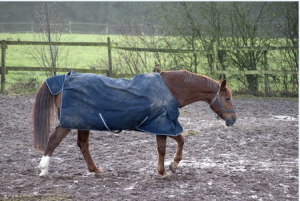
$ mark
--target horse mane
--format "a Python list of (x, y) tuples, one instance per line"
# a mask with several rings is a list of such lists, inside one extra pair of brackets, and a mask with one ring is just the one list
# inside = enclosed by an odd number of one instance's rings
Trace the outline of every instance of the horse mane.
[[(209, 103), (211, 101), (211, 97), (216, 95), (220, 88), (220, 82), (203, 75), (201, 75), (184, 70), (179, 70), (175, 71), (164, 71), (160, 72), (161, 75), (165, 83), (171, 92), (180, 104), (180, 108), (191, 103), (198, 101), (205, 101)], [(232, 96), (230, 89), (226, 86), (226, 94)]]
[(195, 79), (195, 78), (194, 74), (188, 71), (184, 70), (182, 70), (184, 73), (184, 77), (183, 75), (182, 81), (185, 83), (193, 83)]
[(216, 81), (206, 76), (193, 73), (190, 72), (185, 70), (181, 70), (185, 73), (184, 74), (182, 78), (182, 81), (185, 83), (198, 83), (200, 79), (201, 85), (202, 85), (206, 84), (208, 89), (208, 90), (213, 91), (217, 91), (219, 88), (219, 83)]

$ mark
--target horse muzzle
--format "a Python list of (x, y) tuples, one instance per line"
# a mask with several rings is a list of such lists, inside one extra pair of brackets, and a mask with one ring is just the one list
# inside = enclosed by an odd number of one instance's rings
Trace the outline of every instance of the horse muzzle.
[(225, 121), (226, 125), (226, 126), (230, 127), (228, 126), (233, 126), (235, 124), (236, 120), (236, 118), (234, 117), (226, 117)]

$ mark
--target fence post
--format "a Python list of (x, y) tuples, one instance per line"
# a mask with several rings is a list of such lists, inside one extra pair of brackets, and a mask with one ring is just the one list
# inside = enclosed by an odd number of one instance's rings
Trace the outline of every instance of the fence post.
[(72, 23), (73, 22), (69, 21), (69, 34), (73, 33), (72, 32)]
[(193, 55), (194, 59), (194, 65), (195, 69), (194, 67), (194, 72), (197, 73), (197, 55), (194, 51)]
[(108, 51), (108, 76), (111, 77), (112, 77), (112, 63), (111, 52), (111, 48), (110, 37), (107, 37)]
[(6, 47), (6, 42), (7, 41), (3, 40), (1, 42), (1, 92), (3, 95), (5, 88), (5, 73), (6, 75), (5, 62), (6, 49), (7, 45)]
[(109, 23), (106, 23), (106, 34), (107, 36), (109, 31), (108, 24)]
[[(268, 74), (266, 74), (264, 75), (265, 87), (265, 95), (268, 96), (269, 96), (269, 85)], [(268, 70), (268, 66), (267, 55), (267, 50), (266, 50), (263, 52), (264, 56), (264, 70)]]
[(213, 70), (212, 75), (213, 79), (218, 79), (217, 76), (218, 78), (217, 71), (217, 54), (218, 52), (217, 47), (217, 43), (215, 42), (213, 42), (213, 53), (212, 51), (213, 55), (212, 53), (213, 61), (213, 68), (212, 72)]

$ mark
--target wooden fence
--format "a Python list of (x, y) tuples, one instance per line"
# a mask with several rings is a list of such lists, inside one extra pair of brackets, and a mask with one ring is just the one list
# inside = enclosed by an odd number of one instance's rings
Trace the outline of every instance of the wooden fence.
[[(30, 22), (0, 22), (0, 25), (2, 29), (1, 32), (7, 32), (11, 33), (16, 32), (20, 33), (21, 32), (30, 32), (32, 33), (36, 31), (39, 26), (39, 24), (38, 23)], [(68, 22), (68, 23), (64, 25), (67, 27), (67, 33), (77, 33), (81, 31), (74, 31), (72, 27), (78, 25), (85, 26), (98, 27), (102, 27), (103, 30), (106, 30), (102, 33), (105, 34), (110, 34), (109, 29), (118, 26), (116, 25), (109, 25), (108, 23), (102, 24), (104, 23), (91, 23), (73, 22)], [(25, 27), (25, 29), (24, 30), (20, 30), (20, 27)], [(99, 32), (100, 31), (96, 32), (99, 33)]]
[[(72, 34), (73, 33), (96, 34), (107, 34), (105, 35), (120, 34), (124, 28), (130, 26), (127, 24), (118, 24), (100, 23), (96, 23), (74, 22), (70, 21), (63, 24), (65, 26), (64, 33), (68, 33)], [(39, 28), (40, 24), (33, 22), (0, 22), (0, 32), (5, 33), (22, 33), (26, 32), (26, 33), (30, 32), (31, 33), (36, 32)], [(155, 25), (143, 24), (136, 24), (137, 29), (142, 33), (146, 35), (150, 34), (151, 35), (164, 35), (164, 31), (159, 29)], [(284, 23), (273, 22), (271, 28), (272, 30), (276, 30), (280, 27), (284, 26)], [(207, 27), (203, 29), (209, 29), (209, 25), (200, 22), (201, 27)]]
[[(1, 43), (1, 93), (3, 93), (5, 89), (5, 75), (10, 71), (36, 71), (67, 72), (72, 69), (68, 68), (56, 68), (34, 67), (26, 67), (6, 66), (5, 61), (6, 49), (8, 45), (45, 45), (68, 46), (86, 46), (107, 47), (108, 51), (108, 70), (84, 69), (76, 69), (77, 72), (88, 73), (100, 73), (112, 77), (112, 57), (111, 52), (112, 48), (120, 49), (128, 51), (134, 51), (151, 52), (174, 53), (208, 53), (205, 51), (200, 49), (200, 50), (174, 49), (136, 48), (134, 47), (120, 47), (115, 43), (110, 43), (110, 37), (107, 37), (107, 42), (100, 43), (94, 42), (45, 42), (23, 41), (10, 41), (2, 40)], [(215, 76), (223, 74), (235, 75), (262, 74), (299, 74), (295, 71), (287, 71), (279, 70), (275, 71), (265, 70), (229, 71), (217, 71), (217, 54), (218, 50), (224, 50), (228, 51), (239, 50), (260, 50), (264, 51), (273, 50), (293, 50), (297, 48), (289, 47), (217, 47), (215, 44), (212, 51), (213, 63), (212, 75), (216, 75)], [(197, 62), (195, 60), (195, 66), (197, 66)]]
[(111, 43), (110, 41), (110, 37), (108, 37), (106, 42), (101, 43), (93, 42), (47, 42), (25, 41), (8, 41), (2, 40), (1, 43), (1, 93), (3, 93), (5, 89), (5, 74), (6, 74), (10, 71), (41, 71), (46, 72), (44, 71), (55, 72), (67, 72), (73, 69), (68, 68), (59, 68), (37, 67), (26, 67), (6, 66), (5, 64), (5, 60), (6, 50), (9, 44), (10, 45), (45, 45), (66, 46), (84, 46), (107, 47), (108, 51), (108, 68), (107, 70), (85, 69), (76, 69), (77, 72), (86, 73), (97, 73), (106, 74), (106, 75), (111, 77), (112, 75), (112, 67), (111, 50), (113, 46), (116, 46), (116, 43)]
[[(114, 24), (116, 25), (105, 23), (93, 23), (75, 22), (71, 22), (71, 21), (64, 24), (63, 24), (65, 28), (63, 32), (66, 33), (72, 34), (73, 33), (96, 34), (107, 34), (105, 35), (111, 34), (109, 35), (116, 34), (120, 34), (121, 30), (124, 30), (124, 26), (125, 27), (129, 26), (125, 24)], [(21, 33), (26, 32), (26, 33), (30, 32), (31, 33), (38, 32), (39, 26), (41, 26), (37, 23), (31, 22), (0, 22), (0, 32), (5, 33)], [(136, 25), (141, 32), (146, 34), (151, 30), (151, 31), (152, 32), (147, 34), (153, 34), (160, 35), (159, 29), (153, 29), (155, 30), (149, 29), (148, 25), (144, 24), (139, 24), (137, 25)], [(156, 28), (154, 24), (152, 28)]]
[[(297, 48), (284, 46), (280, 47), (271, 46), (267, 47), (218, 47), (215, 45), (213, 45), (213, 49), (211, 53), (213, 58), (213, 65), (212, 74), (216, 74), (218, 75), (223, 74), (238, 75), (259, 74), (298, 74), (298, 72), (293, 71), (275, 70), (277, 71), (271, 70), (247, 70), (241, 71), (237, 70), (231, 71), (226, 70), (224, 71), (218, 71), (217, 68), (217, 63), (218, 59), (217, 58), (218, 50), (231, 51), (238, 50), (242, 51), (257, 50), (263, 51), (274, 50), (297, 50)], [(207, 54), (207, 50), (196, 50), (172, 49), (163, 49), (143, 48), (121, 47), (115, 47), (115, 48), (129, 51), (133, 51), (138, 52), (138, 51), (147, 52), (153, 52), (172, 53), (200, 53)]]

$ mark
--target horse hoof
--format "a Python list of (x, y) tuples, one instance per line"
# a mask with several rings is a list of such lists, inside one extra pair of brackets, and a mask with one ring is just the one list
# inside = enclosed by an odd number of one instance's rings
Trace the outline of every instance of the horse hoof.
[(172, 173), (176, 173), (177, 167), (176, 163), (175, 162), (171, 162), (169, 166), (169, 167), (172, 172)]
[(165, 172), (162, 174), (160, 174), (160, 175), (162, 179), (166, 179), (170, 178), (171, 175), (169, 173)]
[(103, 172), (99, 169), (98, 168), (95, 172), (95, 176), (97, 177), (101, 176)]
[(41, 173), (38, 175), (41, 177), (48, 175), (48, 169), (41, 169)]

